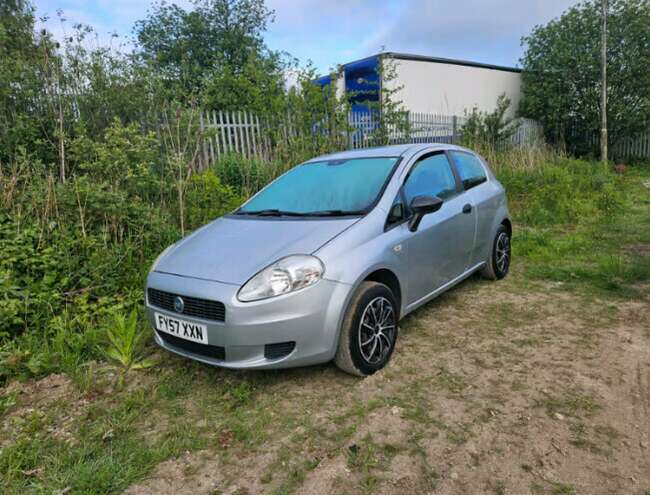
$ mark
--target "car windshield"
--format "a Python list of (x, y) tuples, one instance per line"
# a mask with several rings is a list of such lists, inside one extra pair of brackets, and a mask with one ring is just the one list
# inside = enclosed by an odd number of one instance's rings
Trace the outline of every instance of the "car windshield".
[(377, 157), (331, 160), (305, 163), (296, 167), (277, 179), (241, 207), (236, 213), (241, 215), (298, 216), (319, 216), (358, 215), (366, 213), (376, 200), (397, 162), (398, 157)]

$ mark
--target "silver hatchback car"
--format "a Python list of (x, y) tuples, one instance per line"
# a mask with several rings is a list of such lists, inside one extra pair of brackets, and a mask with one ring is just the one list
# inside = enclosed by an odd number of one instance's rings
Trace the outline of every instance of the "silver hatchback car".
[(292, 168), (232, 213), (207, 224), (166, 249), (153, 264), (146, 283), (146, 308), (158, 344), (169, 351), (209, 364), (240, 369), (265, 369), (309, 365), (334, 360), (343, 371), (360, 376), (371, 374), (384, 367), (395, 350), (399, 319), (480, 269), (487, 278), (500, 279), (507, 274), (511, 257), (510, 242), (512, 231), (504, 189), (481, 157), (468, 149), (449, 145), (415, 144), (343, 152), (315, 158)]

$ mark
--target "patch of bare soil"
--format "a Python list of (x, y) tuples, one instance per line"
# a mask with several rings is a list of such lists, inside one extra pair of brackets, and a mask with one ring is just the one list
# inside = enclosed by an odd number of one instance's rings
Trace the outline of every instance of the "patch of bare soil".
[(634, 245), (626, 246), (623, 250), (623, 252), (628, 255), (635, 256), (650, 256), (650, 245), (646, 244), (632, 244)]
[(268, 453), (241, 453), (234, 459), (225, 462), (212, 451), (201, 451), (199, 452), (186, 452), (183, 456), (165, 461), (158, 465), (153, 473), (142, 482), (131, 486), (125, 491), (123, 495), (149, 495), (172, 494), (178, 495), (241, 494), (261, 493), (266, 490), (260, 479), (260, 474), (268, 467), (272, 460), (272, 456)]
[[(0, 448), (12, 441), (28, 422), (34, 420), (47, 424), (46, 432), (54, 438), (72, 445), (77, 443), (76, 432), (78, 420), (95, 400), (111, 396), (115, 392), (116, 376), (110, 369), (102, 369), (95, 376), (92, 384), (88, 384), (84, 391), (75, 385), (69, 377), (61, 373), (54, 373), (39, 379), (32, 379), (22, 382), (16, 379), (0, 389), (0, 397), (11, 398), (11, 403), (0, 424)], [(153, 378), (134, 373), (129, 378), (125, 391), (145, 388), (151, 384)]]
[(154, 473), (143, 483), (134, 485), (125, 491), (124, 495), (156, 495), (165, 493), (183, 495), (197, 494), (214, 494), (217, 489), (223, 486), (224, 478), (222, 473), (220, 459), (204, 452), (192, 453), (188, 452), (181, 457), (168, 460), (158, 465)]
[[(402, 446), (407, 442), (411, 426), (408, 421), (403, 418), (403, 410), (396, 405), (391, 408), (385, 407), (372, 411), (359, 426), (355, 433), (346, 443), (347, 447), (334, 452), (332, 457), (325, 459), (314, 469), (308, 473), (300, 489), (301, 492), (317, 495), (325, 495), (335, 492), (337, 487), (352, 479), (358, 481), (358, 476), (355, 472), (354, 464), (359, 462), (354, 458), (370, 455), (372, 462), (373, 451), (387, 445), (394, 446)], [(414, 471), (416, 465), (410, 460), (410, 456), (404, 454), (396, 457), (386, 471), (390, 474), (386, 480), (388, 485), (412, 486), (417, 483), (418, 473)]]
[[(261, 399), (271, 397), (277, 425), (269, 425), (265, 442), (251, 449), (239, 444), (196, 452), (162, 462), (147, 479), (128, 488), (127, 494), (293, 493), (472, 494), (576, 493), (592, 495), (618, 493), (645, 495), (650, 492), (650, 287), (645, 287), (645, 299), (621, 303), (567, 293), (555, 285), (525, 286), (515, 278), (492, 284), (471, 279), (403, 320), (397, 351), (387, 369), (362, 381), (347, 376), (330, 366), (284, 371), (263, 382), (257, 391)], [(53, 376), (50, 383), (30, 383), (22, 394), (31, 407), (68, 393), (70, 385), (62, 376)], [(17, 414), (23, 406), (19, 404), (11, 414)]]
[(34, 417), (42, 418), (52, 413), (52, 406), (58, 403), (66, 402), (70, 405), (63, 414), (58, 414), (50, 423), (48, 432), (56, 438), (69, 442), (74, 442), (74, 438), (71, 432), (71, 425), (86, 400), (79, 395), (69, 378), (62, 374), (52, 374), (37, 380), (30, 380), (25, 382), (13, 381), (0, 390), (0, 396), (6, 397), (10, 396), (14, 398), (15, 402), (3, 419), (1, 433), (0, 446), (5, 445), (14, 435), (16, 430), (15, 426)]
[(72, 385), (70, 380), (66, 375), (54, 373), (38, 380), (32, 380), (25, 382), (13, 381), (2, 389), (3, 395), (16, 394), (18, 408), (13, 411), (18, 413), (22, 404), (27, 404), (31, 407), (46, 406), (57, 400), (67, 397), (72, 389)]
[[(467, 441), (446, 451), (439, 441), (429, 442), (426, 448), (429, 461), (442, 478), (435, 492), (445, 494), (478, 493), (643, 493), (650, 488), (649, 416), (647, 412), (650, 399), (650, 343), (647, 333), (649, 300), (619, 306), (615, 318), (600, 314), (599, 301), (589, 304), (569, 298), (537, 294), (533, 296), (539, 307), (534, 317), (519, 321), (514, 328), (480, 340), (473, 339), (460, 355), (452, 351), (448, 363), (461, 372), (474, 386), (463, 396), (464, 400), (495, 412), (494, 416), (473, 418), (457, 406), (446, 404), (439, 414), (450, 413), (471, 423)], [(530, 307), (530, 296), (490, 292), (489, 297), (496, 304), (513, 303), (512, 308)], [(481, 362), (480, 370), (464, 365), (469, 359)], [(488, 297), (484, 290), (479, 290), (480, 298)]]

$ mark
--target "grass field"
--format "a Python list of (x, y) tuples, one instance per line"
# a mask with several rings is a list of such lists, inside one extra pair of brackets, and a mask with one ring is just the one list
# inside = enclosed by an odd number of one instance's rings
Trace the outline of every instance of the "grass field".
[[(208, 367), (152, 349), (159, 364), (151, 369), (130, 372), (123, 387), (115, 386), (115, 371), (101, 362), (88, 362), (73, 380), (61, 373), (26, 381), (12, 381), (0, 389), (0, 478), (6, 494), (43, 493), (215, 494), (220, 493), (442, 493), (650, 494), (650, 186), (650, 170), (634, 167), (616, 180), (616, 191), (601, 191), (596, 212), (592, 200), (561, 205), (565, 195), (590, 195), (592, 185), (575, 185), (558, 169), (557, 183), (567, 187), (550, 195), (526, 174), (500, 176), (509, 189), (512, 207), (517, 212), (510, 277), (494, 284), (474, 277), (404, 319), (394, 359), (384, 371), (362, 381), (343, 374), (331, 365), (264, 373), (243, 373)], [(622, 212), (609, 215), (607, 201), (616, 202)]]

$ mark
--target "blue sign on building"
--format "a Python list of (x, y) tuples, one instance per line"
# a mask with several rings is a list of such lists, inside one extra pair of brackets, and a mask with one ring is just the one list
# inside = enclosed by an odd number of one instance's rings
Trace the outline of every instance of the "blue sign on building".
[[(372, 56), (343, 66), (341, 75), (344, 79), (345, 85), (345, 91), (353, 112), (368, 112), (373, 105), (379, 102), (380, 84), (379, 64), (380, 60), (379, 56)], [(319, 78), (314, 81), (318, 85), (325, 86), (332, 83), (332, 76), (328, 75)]]

